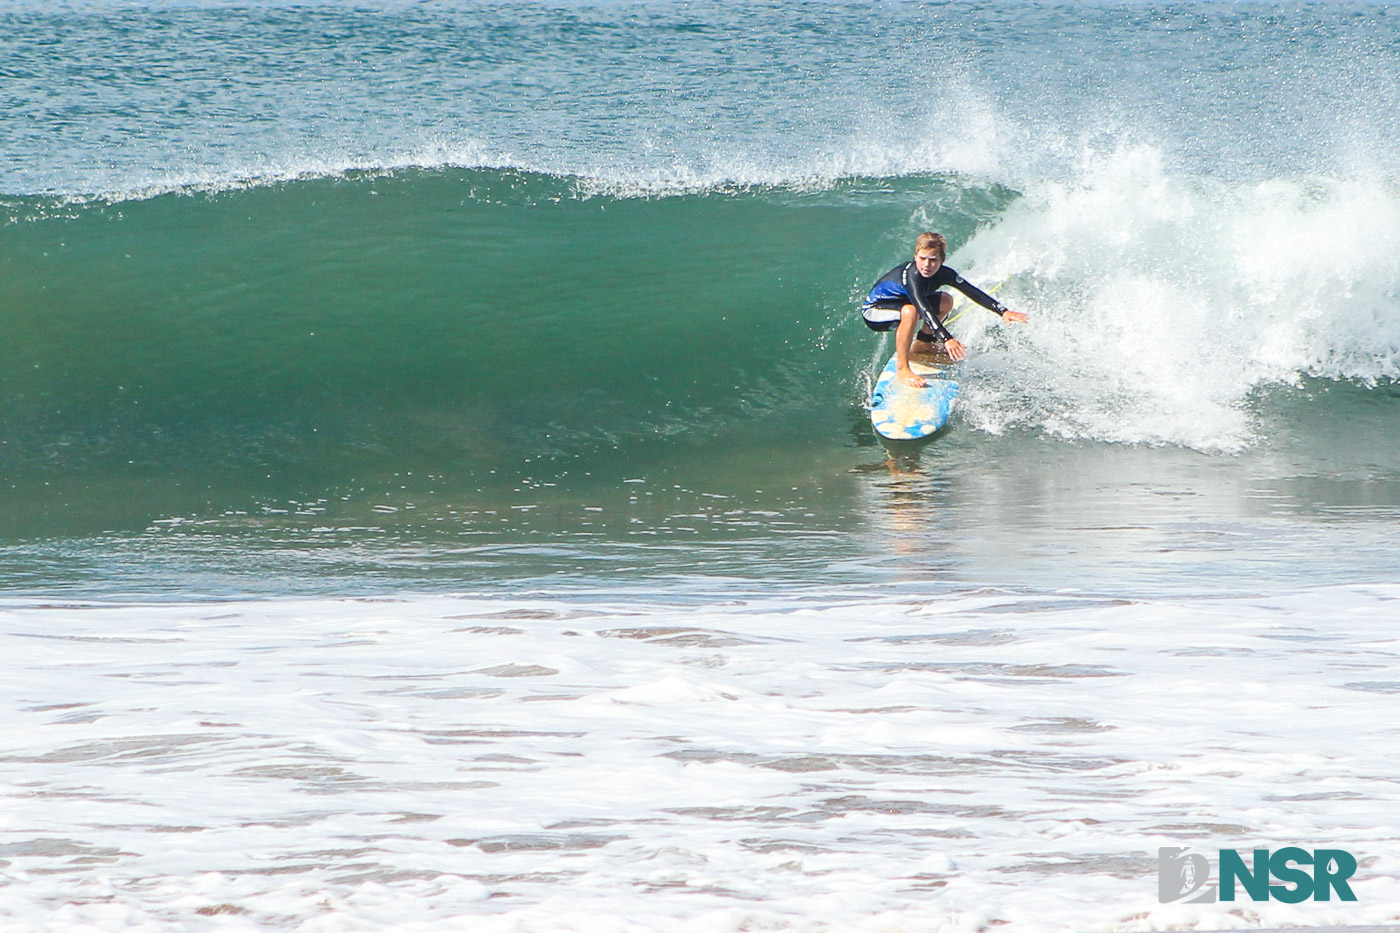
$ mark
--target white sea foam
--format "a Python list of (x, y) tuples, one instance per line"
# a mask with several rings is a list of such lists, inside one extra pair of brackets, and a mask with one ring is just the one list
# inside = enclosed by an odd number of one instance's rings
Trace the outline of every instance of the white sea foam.
[(1084, 159), (1077, 179), (1033, 185), (1001, 221), (980, 233), (956, 258), (985, 282), (1012, 276), (1002, 297), (1035, 317), (1030, 327), (1001, 329), (977, 311), (966, 319), (976, 345), (1006, 347), (982, 361), (1003, 376), (972, 387), (965, 409), (975, 424), (992, 431), (1025, 424), (1066, 436), (1125, 442), (1181, 444), (1208, 450), (1238, 448), (1252, 441), (1248, 402), (1255, 389), (1305, 376), (1372, 381), (1400, 377), (1400, 189), (1379, 178), (1297, 177), (1242, 184), (1172, 172), (1156, 149), (1138, 146)]
[[(1128, 601), (1069, 594), (972, 593), (927, 599), (822, 594), (709, 607), (463, 598), (109, 606), (13, 605), (0, 612), (6, 655), (0, 914), (12, 931), (243, 929), (360, 930), (911, 930), (1107, 930), (1383, 922), (1400, 918), (1400, 874), (1386, 856), (1398, 845), (1392, 703), (1400, 684), (1392, 586), (1350, 586), (1265, 598)], [(1161, 906), (1156, 898), (1157, 847), (1246, 848), (1290, 845), (1345, 848), (1363, 861), (1354, 883), (1358, 902)]]

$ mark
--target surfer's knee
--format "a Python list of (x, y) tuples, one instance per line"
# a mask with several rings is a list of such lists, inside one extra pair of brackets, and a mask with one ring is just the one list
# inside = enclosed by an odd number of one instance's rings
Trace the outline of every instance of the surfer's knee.
[(941, 291), (937, 293), (939, 297), (939, 305), (937, 313), (937, 317), (941, 320), (951, 312), (954, 301), (952, 295), (946, 292)]

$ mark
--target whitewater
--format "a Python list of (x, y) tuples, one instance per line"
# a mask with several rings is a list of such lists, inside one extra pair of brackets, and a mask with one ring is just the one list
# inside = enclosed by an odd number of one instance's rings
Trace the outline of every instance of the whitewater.
[[(458, 597), (143, 607), (6, 605), (10, 662), (28, 673), (4, 692), (17, 705), (4, 761), (29, 777), (9, 792), (4, 899), (12, 929), (583, 929), (977, 930), (992, 922), (1025, 928), (1136, 929), (1392, 920), (1398, 880), (1382, 866), (1395, 841), (1391, 704), (1398, 689), (1392, 585), (1330, 589), (1286, 597), (1167, 602), (986, 592), (918, 599), (818, 590), (697, 607), (579, 593), (566, 602)], [(1366, 857), (1354, 905), (1155, 905), (1155, 849), (1189, 838), (1239, 846), (1258, 838), (1341, 841)]]
[[(1396, 733), (1400, 390), (1400, 19), (1387, 3), (487, 3), (18, 0), (0, 9), (0, 703), (0, 926), (6, 930), (979, 931), (1227, 929), (1400, 924)], [(953, 326), (971, 350), (953, 429), (930, 445), (882, 447), (863, 407), (891, 345), (859, 324), (860, 299), (926, 228), (948, 235), (951, 265), (1032, 319), (1013, 327), (974, 307)], [(1158, 897), (1159, 848), (1186, 846), (1211, 858), (1223, 849), (1340, 848), (1357, 857), (1353, 901), (1167, 903)]]

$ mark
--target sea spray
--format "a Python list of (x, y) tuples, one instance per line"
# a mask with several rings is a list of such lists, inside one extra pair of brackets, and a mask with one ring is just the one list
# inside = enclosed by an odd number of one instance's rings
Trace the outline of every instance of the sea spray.
[(1374, 382), (1400, 373), (1400, 316), (1395, 313), (1400, 277), (1400, 191), (1378, 178), (1282, 177), (1254, 183), (1232, 183), (1170, 171), (1158, 150), (1136, 147), (1086, 161), (1078, 180), (1032, 187), (997, 223), (981, 230), (959, 256), (994, 277), (1010, 276), (1006, 300), (1036, 315), (1029, 328), (996, 330), (974, 317), (985, 345), (1005, 347), (984, 357), (989, 378), (976, 383), (967, 405), (972, 422), (995, 431), (1019, 424), (1067, 436), (1119, 442), (1167, 443), (1227, 451), (1254, 442), (1250, 402), (1259, 389), (1309, 376)]

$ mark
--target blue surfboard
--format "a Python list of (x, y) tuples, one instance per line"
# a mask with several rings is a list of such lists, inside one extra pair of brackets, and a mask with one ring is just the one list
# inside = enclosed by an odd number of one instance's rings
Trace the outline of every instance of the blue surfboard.
[(878, 435), (893, 440), (911, 440), (928, 437), (944, 427), (954, 408), (959, 392), (958, 383), (952, 379), (950, 366), (911, 358), (911, 369), (926, 380), (927, 388), (916, 388), (905, 385), (896, 378), (896, 360), (892, 357), (880, 375), (872, 392), (870, 414), (872, 424)]

